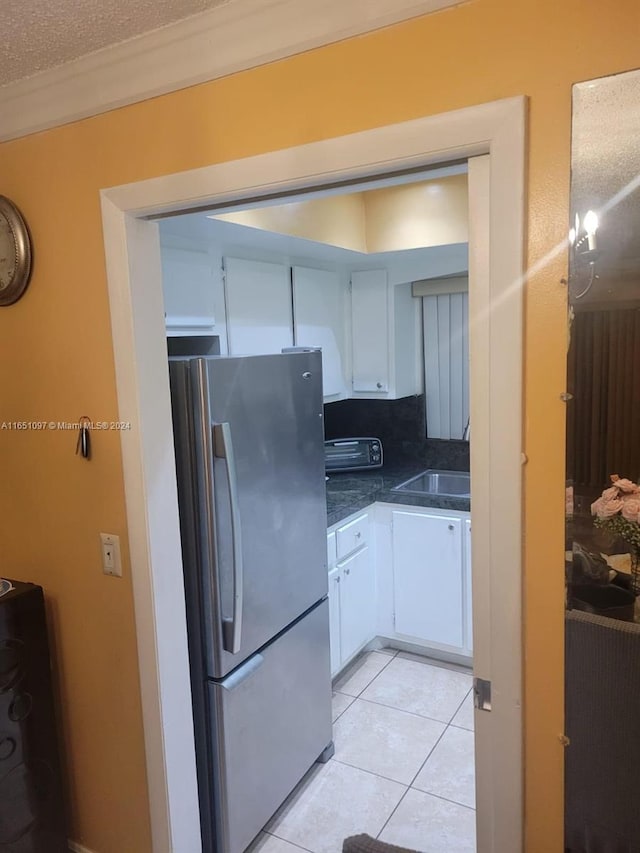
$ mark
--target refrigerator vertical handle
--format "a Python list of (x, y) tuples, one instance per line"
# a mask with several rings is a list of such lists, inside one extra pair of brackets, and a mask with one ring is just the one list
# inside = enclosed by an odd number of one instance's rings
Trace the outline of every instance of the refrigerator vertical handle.
[(243, 594), (243, 572), (242, 539), (238, 498), (236, 466), (231, 433), (231, 428), (228, 422), (212, 425), (214, 453), (216, 457), (225, 459), (228, 482), (228, 489), (230, 508), (233, 563), (233, 614), (231, 619), (223, 617), (222, 623), (223, 635), (223, 644), (226, 651), (236, 654), (240, 651), (242, 626)]

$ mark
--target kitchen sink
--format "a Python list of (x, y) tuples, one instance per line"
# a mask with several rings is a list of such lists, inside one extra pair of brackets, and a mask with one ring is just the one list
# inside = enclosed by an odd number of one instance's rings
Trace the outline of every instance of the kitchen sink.
[(432, 469), (428, 469), (423, 472), (394, 487), (393, 491), (415, 494), (421, 494), (452, 497), (470, 498), (470, 472), (447, 471)]

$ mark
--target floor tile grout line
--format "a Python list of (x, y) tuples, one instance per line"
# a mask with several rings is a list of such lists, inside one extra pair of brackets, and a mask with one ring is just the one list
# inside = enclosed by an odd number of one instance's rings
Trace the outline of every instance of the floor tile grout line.
[(334, 756), (331, 760), (337, 763), (376, 777), (402, 786), (406, 788), (410, 787), (409, 783), (399, 781), (383, 775), (372, 770), (369, 770), (347, 762)]
[(460, 802), (429, 791), (426, 791), (412, 785), (408, 787), (410, 789), (444, 801), (470, 810), (475, 812), (476, 808)]
[(471, 729), (461, 725), (453, 723), (449, 723), (447, 727), (452, 727), (457, 729), (460, 730), (469, 732), (475, 735), (475, 729)]
[(365, 702), (398, 711), (414, 716), (444, 725), (445, 727), (452, 724), (446, 720), (439, 720), (433, 717), (430, 717), (424, 714), (420, 714), (416, 712), (407, 710), (393, 705), (389, 705), (383, 702), (360, 696), (353, 698)]
[[(409, 786), (409, 787), (422, 792), (467, 808), (470, 808), (475, 811), (475, 808), (448, 798), (433, 793), (429, 791), (425, 791), (415, 786), (415, 782), (418, 777), (429, 760), (434, 751), (446, 733), (448, 729), (452, 727), (451, 724), (447, 724), (443, 732), (431, 751), (417, 772)], [(474, 757), (473, 763), (474, 767), (474, 778), (475, 776), (475, 755)], [(475, 735), (472, 731), (472, 733), (475, 739)]]
[(392, 661), (396, 660), (396, 655), (393, 655), (393, 657), (389, 657), (388, 663), (387, 661), (380, 671), (376, 673), (366, 687), (363, 687), (357, 697), (359, 699), (362, 695), (373, 683), (377, 678), (379, 678)]
[(313, 851), (287, 839), (277, 835), (273, 832), (263, 829), (262, 832), (287, 843), (307, 853), (313, 853)]
[(449, 726), (446, 726), (444, 731), (423, 763), (420, 769), (409, 786), (405, 791), (376, 836), (379, 840), (381, 835), (407, 795), (409, 791), (416, 791), (428, 796), (432, 796), (436, 798), (475, 812), (475, 808), (466, 805), (428, 792), (422, 791), (421, 789), (413, 787), (413, 783), (426, 763)]
[[(475, 811), (475, 807), (460, 802), (414, 786), (415, 781), (447, 731), (451, 726), (445, 724), (445, 728), (436, 741), (418, 770), (409, 783), (395, 779), (375, 771), (364, 768), (341, 759), (334, 756), (331, 760), (335, 762), (369, 774), (385, 780), (399, 784), (452, 803), (471, 809)], [(474, 762), (474, 772), (475, 770), (475, 760)]]
[(376, 836), (376, 839), (380, 839), (381, 835), (407, 795), (407, 794), (411, 789), (411, 787), (407, 787), (403, 793), (400, 799), (396, 805), (391, 812)]
[[(363, 694), (398, 656), (400, 652), (397, 649), (393, 655), (384, 655), (390, 658), (356, 695), (349, 694), (332, 685), (332, 691), (347, 697), (351, 700), (347, 706), (333, 721), (332, 726), (359, 700), (363, 702), (387, 708), (441, 725), (443, 729), (409, 784), (346, 762), (334, 756), (331, 761), (403, 787), (403, 793), (375, 837), (379, 838), (402, 803), (410, 790), (450, 803), (475, 812), (473, 807), (413, 786), (416, 780), (444, 736), (449, 727), (469, 731), (461, 726), (454, 726), (452, 722), (471, 692), (472, 687), (467, 691), (448, 721), (439, 720), (401, 708), (371, 699), (363, 698)], [(313, 852), (273, 832), (263, 830), (268, 834), (296, 847), (305, 853)], [(368, 656), (374, 652), (383, 653), (379, 650), (371, 650), (364, 653), (361, 657)], [(457, 670), (448, 670), (454, 672)]]
[[(418, 771), (413, 778), (412, 782), (408, 784), (373, 771), (365, 769), (333, 757), (331, 761), (337, 763), (400, 786), (404, 788), (402, 795), (376, 836), (378, 839), (410, 790), (450, 803), (475, 812), (475, 808), (464, 803), (459, 802), (443, 796), (415, 787), (413, 783), (439, 743), (449, 726), (445, 724), (445, 729), (436, 742)], [(307, 853), (312, 853), (314, 852), (270, 830), (262, 829), (265, 833), (288, 843)]]
[(347, 706), (338, 714), (336, 718), (332, 720), (332, 729), (335, 724), (352, 705), (357, 701), (358, 697), (352, 697), (347, 694), (342, 694), (340, 695), (348, 696), (351, 700)]
[[(348, 669), (354, 666), (356, 662), (372, 654), (376, 653), (376, 650), (361, 652), (349, 665), (346, 670), (339, 674), (336, 679), (332, 679), (332, 692), (340, 692), (344, 695), (354, 695), (352, 694), (347, 694), (335, 685), (335, 682), (341, 680)], [(361, 693), (369, 687), (369, 686), (388, 665), (391, 661), (395, 659), (395, 656), (383, 655), (384, 657), (388, 657), (388, 661), (384, 665), (380, 671), (374, 675), (354, 698), (358, 698)]]
[[(364, 692), (366, 690), (373, 685), (373, 684), (382, 674), (389, 664), (386, 664), (363, 689), (356, 698), (360, 698)], [(462, 704), (465, 700), (473, 688), (473, 686), (471, 686), (463, 698), (456, 710), (454, 714), (445, 724), (449, 724), (453, 718), (458, 712)], [(390, 660), (406, 660), (406, 659), (395, 656)], [(444, 671), (456, 672), (452, 670), (449, 670), (444, 667), (433, 667), (437, 669), (441, 668), (446, 670)], [(368, 699), (364, 701), (370, 701), (375, 702), (375, 700)], [(376, 703), (383, 705), (386, 703), (380, 702)], [(396, 707), (394, 706), (390, 706), (386, 705), (386, 707)], [(433, 718), (425, 717), (428, 719), (432, 719)], [(428, 666), (430, 664), (423, 664)], [(426, 716), (424, 715), (417, 715), (420, 716)]]
[[(359, 698), (362, 693), (368, 688), (389, 665), (397, 657), (395, 656), (383, 655), (389, 659), (379, 671), (376, 675), (371, 678), (370, 680), (354, 698)], [(370, 652), (366, 652), (363, 654), (367, 655), (375, 653), (374, 651)], [(336, 688), (336, 692), (342, 692)], [(352, 695), (350, 694), (344, 694), (347, 695)]]
[[(387, 655), (380, 650), (372, 650), (361, 652), (352, 662), (349, 666), (352, 666), (360, 658), (374, 653), (383, 654), (390, 659), (380, 670), (362, 689), (354, 698), (359, 698), (363, 692), (371, 686), (390, 664), (394, 660), (404, 660), (408, 662), (419, 662), (414, 661), (410, 658), (400, 658), (399, 656), (403, 650), (396, 650), (395, 655)], [(426, 657), (424, 661), (419, 661), (420, 665), (429, 666), (435, 669), (441, 669), (452, 673), (464, 675), (468, 673), (462, 672), (458, 669), (452, 669), (446, 665), (446, 662), (432, 662)], [(332, 692), (342, 692), (346, 695), (353, 695), (345, 693), (335, 686), (332, 681)], [(473, 672), (473, 667), (468, 674), (472, 678)], [(342, 672), (338, 677), (338, 679), (342, 678)], [(418, 654), (414, 657), (420, 657)]]
[(455, 712), (451, 718), (448, 722), (449, 726), (450, 725), (455, 717), (459, 712), (461, 710), (462, 706), (467, 699), (469, 695), (473, 690), (473, 685), (465, 695)]
[(422, 770), (425, 766), (443, 737), (448, 728), (448, 725), (445, 725), (445, 727), (437, 740), (420, 766), (418, 770), (409, 784), (409, 787), (412, 787), (416, 779), (419, 775)]
[[(387, 780), (397, 782), (400, 784), (407, 784), (412, 787), (416, 779), (440, 742), (448, 729), (452, 727), (462, 731), (470, 731), (466, 729), (447, 723), (390, 706), (382, 705), (380, 707), (385, 707), (403, 714), (407, 714), (418, 719), (424, 719), (442, 725), (443, 729), (431, 748), (418, 770), (409, 783), (401, 782), (388, 776), (360, 767), (338, 758), (333, 759), (337, 762), (371, 774)], [(350, 708), (358, 701), (376, 705), (381, 704), (365, 699), (356, 698), (342, 713), (344, 714)], [(448, 799), (442, 796), (441, 799)], [(474, 732), (469, 732), (474, 736)], [(475, 770), (475, 761), (474, 763), (474, 772)], [(457, 802), (453, 800), (450, 802)]]
[(359, 698), (362, 694), (381, 674), (391, 663), (396, 658), (395, 654), (394, 656), (386, 656), (390, 658), (388, 661), (379, 671), (367, 684), (360, 692), (356, 698)]

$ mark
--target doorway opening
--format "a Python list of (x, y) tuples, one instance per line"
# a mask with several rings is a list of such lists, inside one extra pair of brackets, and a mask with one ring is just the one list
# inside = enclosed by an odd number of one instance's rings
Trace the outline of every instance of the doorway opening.
[[(478, 791), (477, 850), (521, 849), (522, 837), (521, 655), (513, 651), (520, 648), (520, 533), (521, 331), (524, 129), (524, 99), (511, 99), (444, 115), (284, 151), (104, 191), (102, 200), (120, 414), (140, 424), (135, 434), (122, 437), (142, 689), (154, 849), (200, 849), (193, 726), (191, 711), (183, 583), (177, 568), (181, 562), (163, 307), (159, 214), (243, 204), (253, 197), (269, 202), (287, 194), (461, 160), (477, 157), (478, 167), (470, 197), (472, 216), (470, 270), (478, 285), (470, 291), (471, 419), (474, 431), (471, 490), (474, 509), (473, 582), (474, 665), (484, 681), (493, 682), (494, 701), (476, 715), (476, 765), (483, 782)], [(490, 487), (500, 477), (502, 481), (499, 500)]]
[[(189, 355), (255, 356), (276, 371), (274, 356), (294, 347), (321, 350), (327, 488), (311, 519), (301, 510), (314, 500), (318, 483), (306, 483), (302, 491), (279, 454), (280, 431), (270, 432), (269, 409), (287, 409), (282, 394), (306, 393), (282, 388), (285, 376), (267, 392), (253, 383), (261, 362), (253, 362), (248, 380), (234, 372), (235, 391), (229, 391), (223, 377), (210, 380), (213, 395), (243, 399), (242, 381), (252, 394), (250, 423), (262, 422), (261, 431), (243, 443), (242, 407), (229, 427), (237, 434), (236, 469), (251, 468), (238, 487), (244, 557), (244, 623), (282, 611), (282, 600), (312, 586), (314, 565), (327, 591), (335, 754), (299, 781), (278, 814), (263, 826), (269, 808), (242, 811), (242, 833), (255, 840), (250, 850), (267, 849), (279, 839), (315, 852), (341, 850), (344, 838), (362, 833), (406, 847), (438, 846), (444, 837), (462, 853), (475, 853), (475, 772), (473, 728), (468, 291), (468, 164), (464, 162), (338, 188), (322, 189), (286, 198), (165, 217), (159, 223), (168, 347), (174, 374)], [(215, 787), (232, 788), (244, 755), (223, 715), (209, 710), (200, 721), (201, 646), (205, 643), (198, 578), (206, 561), (191, 560), (183, 525), (183, 549), (203, 838), (212, 838), (224, 817), (210, 813), (211, 777), (218, 777)], [(246, 798), (260, 800), (260, 769), (273, 780), (281, 775), (264, 746), (277, 735), (267, 725), (270, 685), (254, 673), (255, 690), (245, 687), (247, 703), (264, 708), (254, 746), (265, 758), (243, 782)], [(311, 729), (314, 718), (293, 719), (292, 710), (313, 686), (315, 671), (309, 662), (307, 672), (276, 717), (291, 729)], [(228, 745), (232, 773), (208, 757), (213, 728)], [(254, 659), (246, 647), (229, 662), (233, 678)], [(275, 580), (251, 603), (251, 589), (270, 572)], [(173, 396), (174, 417), (182, 419), (187, 402), (183, 392)], [(272, 481), (259, 464), (266, 454), (281, 473)], [(193, 484), (181, 498), (181, 516), (190, 517)], [(251, 553), (261, 538), (258, 576), (251, 577)], [(284, 744), (279, 751), (289, 765), (299, 759)], [(176, 433), (176, 454), (183, 454), (188, 438)], [(293, 555), (289, 546), (294, 529), (303, 537)], [(321, 735), (309, 754), (313, 761), (325, 745)], [(328, 538), (319, 542), (315, 533), (320, 516)], [(260, 509), (252, 499), (253, 483), (260, 480)], [(256, 527), (255, 512), (269, 517), (268, 527)], [(282, 568), (289, 556), (296, 569), (287, 577)], [(232, 795), (228, 790), (218, 809), (224, 812)], [(273, 540), (275, 560), (268, 562), (269, 540)], [(304, 420), (295, 426), (302, 441)]]

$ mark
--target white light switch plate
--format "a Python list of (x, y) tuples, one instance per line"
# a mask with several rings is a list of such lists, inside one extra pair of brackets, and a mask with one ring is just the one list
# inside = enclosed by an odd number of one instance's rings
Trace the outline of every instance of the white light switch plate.
[(114, 534), (100, 533), (103, 573), (107, 575), (122, 577), (122, 573), (120, 553), (120, 545), (119, 536)]

